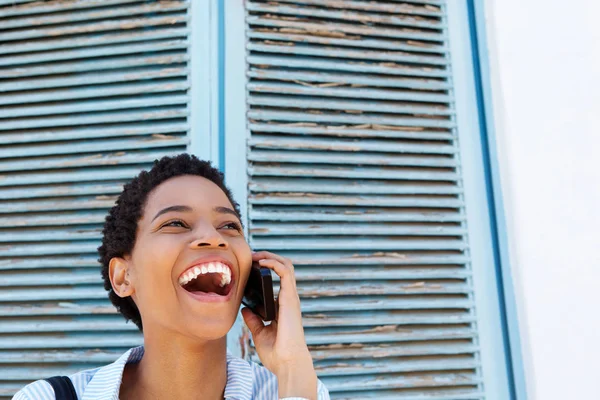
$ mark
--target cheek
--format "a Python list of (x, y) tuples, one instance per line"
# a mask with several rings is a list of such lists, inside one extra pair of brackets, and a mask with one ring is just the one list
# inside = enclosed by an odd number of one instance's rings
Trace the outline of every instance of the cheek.
[(245, 282), (249, 274), (250, 269), (252, 262), (252, 251), (250, 247), (243, 237), (238, 241), (234, 243), (230, 242), (234, 250), (235, 255), (239, 266), (240, 272), (243, 282)]
[(146, 240), (136, 243), (133, 253), (133, 261), (136, 268), (136, 282), (140, 288), (136, 287), (136, 291), (142, 294), (145, 292), (154, 293), (167, 283), (171, 282), (171, 277), (175, 263), (183, 245), (183, 240), (176, 240), (176, 235), (159, 237), (155, 240)]

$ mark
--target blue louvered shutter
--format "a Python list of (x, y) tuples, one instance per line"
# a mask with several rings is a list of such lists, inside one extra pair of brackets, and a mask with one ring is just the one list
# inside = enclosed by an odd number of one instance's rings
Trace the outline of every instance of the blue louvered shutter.
[(249, 148), (248, 152), (249, 200), (248, 206), (250, 241), (254, 249), (269, 249), (291, 258), (295, 264), (307, 339), (319, 375), (335, 399), (480, 399), (484, 396), (479, 355), (465, 209), (456, 126), (445, 7), (442, 1), (388, 1), (248, 0), (246, 4)]
[(189, 141), (189, 1), (167, 1), (153, 2), (126, 0), (33, 2), (9, 0), (0, 2), (0, 397), (9, 396), (32, 380), (59, 374), (66, 374), (112, 362), (129, 347), (142, 343), (141, 337), (133, 323), (127, 324), (110, 303), (102, 286), (97, 253), (102, 223), (124, 182), (159, 157), (185, 151)]

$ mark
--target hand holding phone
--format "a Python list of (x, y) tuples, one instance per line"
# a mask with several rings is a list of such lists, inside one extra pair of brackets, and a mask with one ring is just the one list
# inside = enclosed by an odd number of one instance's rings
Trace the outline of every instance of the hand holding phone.
[[(307, 346), (302, 323), (302, 316), (299, 296), (294, 274), (294, 266), (291, 260), (280, 255), (266, 251), (261, 251), (252, 253), (252, 259), (260, 265), (269, 269), (280, 277), (280, 287), (277, 306), (277, 321), (267, 325), (261, 320), (260, 311), (255, 313), (247, 307), (242, 312), (244, 320), (251, 333), (257, 353), (264, 366), (277, 376), (279, 384), (279, 398), (290, 397), (317, 398), (317, 378), (311, 355)], [(256, 277), (261, 275), (258, 269), (258, 275), (253, 271)], [(263, 296), (265, 302), (269, 301)], [(265, 283), (263, 287), (269, 285)]]
[(242, 303), (249, 308), (256, 314), (260, 316), (263, 321), (271, 321), (276, 319), (276, 309), (273, 288), (272, 278), (270, 269), (260, 266), (258, 262), (253, 262), (251, 268), (249, 276), (244, 293)]

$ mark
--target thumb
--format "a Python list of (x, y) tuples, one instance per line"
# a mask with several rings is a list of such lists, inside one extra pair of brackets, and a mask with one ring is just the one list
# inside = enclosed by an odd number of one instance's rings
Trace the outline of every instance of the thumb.
[(241, 312), (243, 317), (246, 324), (250, 330), (255, 339), (265, 327), (260, 317), (253, 313), (248, 307), (244, 307)]

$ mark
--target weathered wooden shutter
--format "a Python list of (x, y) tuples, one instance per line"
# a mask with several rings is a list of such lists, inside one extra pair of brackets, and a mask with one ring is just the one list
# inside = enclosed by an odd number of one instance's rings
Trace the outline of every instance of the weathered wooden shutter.
[(249, 131), (249, 228), (252, 248), (273, 250), (291, 258), (296, 266), (307, 337), (319, 375), (336, 399), (480, 399), (483, 393), (465, 216), (459, 149), (455, 120), (445, 7), (442, 1), (388, 1), (248, 0), (247, 5), (247, 39)]
[(131, 346), (141, 344), (141, 336), (133, 324), (126, 324), (110, 303), (102, 286), (97, 254), (102, 223), (123, 183), (156, 158), (185, 151), (189, 138), (188, 64), (189, 60), (189, 1), (168, 1), (152, 2), (128, 0), (30, 2), (18, 0), (2, 0), (0, 4), (0, 397), (9, 396), (25, 384), (44, 377), (68, 373), (109, 363)]

